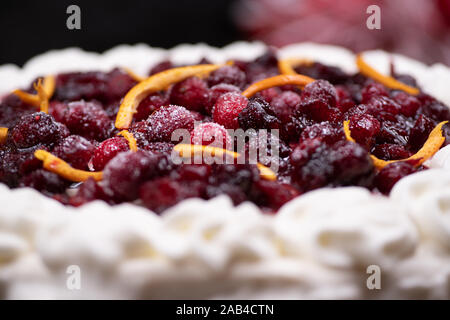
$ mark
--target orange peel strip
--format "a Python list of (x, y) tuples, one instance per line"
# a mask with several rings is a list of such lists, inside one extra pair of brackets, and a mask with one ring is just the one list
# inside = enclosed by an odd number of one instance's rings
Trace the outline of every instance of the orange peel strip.
[(292, 75), (299, 74), (293, 69), (296, 67), (302, 65), (311, 65), (315, 62), (314, 61), (304, 58), (289, 58), (285, 59), (279, 60), (278, 65), (279, 71), (281, 74), (288, 75)]
[(8, 128), (4, 127), (0, 127), (0, 145), (4, 144), (6, 141), (8, 132)]
[[(386, 161), (378, 158), (373, 155), (369, 155), (373, 161), (374, 165), (377, 169), (381, 169), (390, 163), (402, 161), (417, 160), (415, 164), (417, 166), (421, 165), (425, 161), (433, 156), (440, 148), (444, 142), (445, 138), (442, 134), (442, 127), (449, 121), (443, 121), (438, 124), (431, 132), (428, 138), (425, 142), (421, 149), (416, 153), (408, 158), (404, 159)], [(349, 120), (344, 121), (344, 130), (346, 138), (350, 141), (355, 142), (355, 140), (351, 137), (351, 133), (349, 129)]]
[(252, 84), (241, 94), (248, 98), (252, 97), (255, 94), (260, 91), (273, 87), (287, 85), (298, 85), (303, 87), (309, 83), (316, 81), (314, 79), (303, 75), (298, 74), (294, 75), (278, 75), (273, 77), (267, 78)]
[(67, 163), (61, 159), (44, 150), (36, 150), (34, 154), (35, 157), (43, 162), (43, 167), (47, 170), (51, 172), (55, 173), (64, 178), (71, 181), (76, 182), (82, 182), (92, 177), (94, 180), (98, 181), (102, 180), (103, 172), (91, 172), (77, 169), (73, 168)]
[(39, 79), (36, 85), (35, 83), (34, 86), (40, 101), (40, 111), (48, 114), (49, 104), (49, 98), (46, 91), (45, 92), (45, 88), (43, 87), (41, 79)]
[(377, 71), (364, 61), (361, 53), (356, 56), (356, 64), (361, 74), (373, 79), (389, 88), (394, 89), (401, 90), (406, 92), (412, 95), (416, 95), (420, 93), (419, 89), (409, 86), (397, 80), (390, 76), (383, 75)]
[(137, 144), (137, 142), (132, 133), (131, 133), (127, 130), (123, 130), (117, 134), (123, 136), (128, 142), (130, 150), (134, 152), (138, 151)]
[(222, 65), (207, 64), (205, 65), (201, 65), (173, 68), (156, 74), (140, 82), (129, 91), (124, 98), (120, 106), (115, 123), (116, 128), (121, 129), (128, 129), (132, 121), (133, 115), (136, 111), (139, 104), (143, 99), (153, 92), (164, 90), (172, 84), (176, 83), (196, 75), (203, 75), (211, 72), (221, 67)]
[[(185, 144), (179, 144), (174, 147), (174, 151), (178, 152), (181, 157), (186, 157), (191, 156), (197, 153), (207, 153), (211, 155), (211, 156), (228, 154), (234, 158), (239, 157), (239, 153), (224, 149), (215, 147), (201, 145)], [(269, 168), (260, 163), (257, 163), (257, 166), (260, 172), (261, 177), (267, 180), (275, 181), (277, 178), (276, 174)]]
[[(31, 94), (18, 89), (13, 91), (13, 95), (14, 94), (19, 97), (22, 101), (33, 106), (37, 107), (41, 107), (41, 101), (42, 101), (39, 95), (40, 94)], [(44, 77), (42, 87), (47, 97), (47, 99), (49, 99), (53, 96), (55, 89), (56, 85), (56, 81), (55, 76), (51, 75), (47, 75), (49, 76)], [(38, 83), (42, 80), (40, 79), (39, 79), (37, 83)], [(35, 87), (38, 84), (34, 84)]]

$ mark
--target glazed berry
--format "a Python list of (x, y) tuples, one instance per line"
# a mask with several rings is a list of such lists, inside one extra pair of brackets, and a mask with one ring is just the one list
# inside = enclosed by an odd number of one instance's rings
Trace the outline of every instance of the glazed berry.
[(376, 176), (374, 181), (375, 185), (381, 193), (388, 195), (395, 184), (402, 178), (408, 175), (418, 171), (418, 169), (408, 162), (400, 161), (401, 162), (396, 162), (389, 164), (382, 169)]
[(328, 81), (322, 80), (317, 80), (305, 86), (304, 90), (302, 91), (301, 98), (302, 100), (297, 111), (297, 116), (306, 115), (311, 119), (319, 122), (322, 121), (327, 121), (336, 122), (341, 120), (342, 114), (336, 106), (336, 100), (337, 98), (336, 91), (332, 85)]
[(319, 138), (325, 143), (331, 145), (340, 140), (344, 140), (345, 138), (343, 130), (339, 127), (335, 126), (329, 122), (322, 122), (320, 123), (314, 124), (306, 127), (303, 131), (300, 136), (300, 141), (310, 139)]
[(343, 86), (340, 85), (335, 87), (337, 96), (337, 106), (339, 110), (343, 113), (347, 112), (347, 111), (355, 106), (355, 102), (351, 94), (347, 88)]
[(106, 112), (97, 103), (82, 101), (67, 103), (67, 106), (62, 114), (58, 113), (62, 118), (56, 119), (66, 125), (72, 134), (76, 134), (85, 137), (85, 138), (100, 141), (106, 139), (110, 136), (114, 127), (113, 123)]
[(379, 120), (385, 120), (394, 121), (396, 120), (395, 116), (399, 114), (401, 110), (401, 106), (393, 100), (387, 97), (383, 96), (377, 97), (372, 97), (366, 104), (368, 108), (368, 112)]
[(53, 150), (52, 153), (56, 156), (62, 159), (70, 164), (74, 168), (83, 170), (87, 169), (89, 161), (94, 153), (95, 145), (86, 139), (80, 136), (76, 135), (72, 135), (65, 138), (58, 143)]
[(426, 116), (421, 114), (415, 122), (413, 126), (410, 130), (408, 143), (413, 151), (417, 151), (421, 148), (427, 139), (429, 135), (435, 126), (432, 120)]
[(78, 190), (76, 194), (71, 197), (68, 202), (71, 205), (77, 207), (94, 200), (102, 200), (112, 204), (113, 203), (110, 198), (105, 192), (101, 186), (93, 179), (89, 177), (89, 179), (82, 183)]
[(197, 77), (191, 77), (174, 85), (171, 91), (170, 98), (171, 103), (177, 105), (183, 106), (187, 109), (197, 111), (203, 111), (205, 107), (209, 102), (209, 90), (207, 84), (201, 79)]
[(238, 117), (241, 111), (247, 106), (248, 102), (247, 98), (238, 93), (231, 92), (222, 95), (218, 98), (213, 111), (213, 118), (215, 122), (223, 126), (228, 129), (237, 129), (239, 126)]
[(270, 107), (264, 100), (257, 98), (251, 98), (246, 107), (239, 113), (238, 118), (239, 125), (242, 129), (246, 130), (251, 129), (280, 129), (280, 123), (274, 114)]
[(344, 72), (340, 69), (336, 67), (324, 65), (316, 62), (311, 64), (305, 64), (295, 68), (298, 73), (306, 75), (315, 79), (323, 79), (328, 81), (333, 84), (337, 84), (342, 83), (348, 81), (349, 76)]
[(212, 169), (210, 165), (202, 164), (185, 164), (180, 166), (175, 175), (176, 179), (181, 182), (186, 181), (202, 181), (206, 182), (211, 175)]
[(373, 82), (371, 83), (370, 83), (361, 90), (362, 103), (366, 103), (370, 101), (373, 98), (378, 98), (383, 96), (385, 97), (389, 97), (389, 93), (387, 89), (382, 84)]
[(171, 61), (166, 60), (159, 63), (152, 67), (150, 71), (149, 70), (149, 75), (153, 75), (160, 72), (173, 68), (174, 66)]
[(205, 185), (197, 183), (191, 183), (187, 184), (172, 180), (166, 176), (155, 180), (144, 183), (140, 188), (140, 197), (144, 205), (149, 209), (157, 213), (159, 213), (185, 199), (195, 197), (201, 197)]
[(35, 189), (45, 194), (49, 195), (64, 192), (67, 187), (68, 187), (69, 183), (65, 180), (56, 174), (43, 169), (38, 169), (20, 179), (19, 187), (30, 187)]
[(122, 137), (114, 137), (106, 140), (101, 143), (93, 152), (91, 162), (92, 168), (96, 171), (101, 171), (111, 159), (113, 159), (117, 154), (121, 152), (128, 151), (129, 149), (128, 141)]
[(155, 177), (163, 175), (169, 172), (172, 168), (170, 158), (163, 154), (144, 151), (139, 151), (135, 152), (130, 151), (120, 153), (107, 164), (103, 172), (103, 181), (105, 185), (105, 192), (116, 201), (132, 201), (138, 198), (138, 192), (140, 184)]
[(151, 151), (156, 152), (169, 154), (172, 152), (174, 145), (175, 144), (164, 142), (148, 142), (150, 143), (146, 143), (144, 147), (143, 145), (143, 149), (147, 151)]
[(405, 159), (411, 156), (412, 154), (402, 146), (400, 145), (384, 143), (385, 144), (378, 144), (372, 149), (371, 153), (378, 158), (384, 160), (392, 160)]
[(256, 182), (254, 186), (255, 189), (252, 200), (253, 200), (260, 206), (271, 210), (276, 211), (283, 205), (294, 198), (301, 194), (297, 189), (292, 186), (288, 184), (284, 184), (277, 181), (262, 180)]
[(233, 85), (241, 89), (243, 89), (246, 83), (246, 76), (244, 72), (234, 65), (230, 66), (227, 65), (218, 69), (211, 73), (207, 80), (210, 87), (219, 84), (228, 84)]
[(237, 87), (233, 85), (227, 84), (219, 84), (210, 88), (209, 95), (209, 102), (205, 107), (206, 112), (210, 115), (212, 115), (214, 106), (217, 101), (218, 98), (222, 95), (229, 92), (233, 92), (240, 93), (240, 89)]
[(36, 107), (32, 106), (28, 106), (20, 100), (16, 95), (10, 94), (3, 98), (3, 102), (0, 98), (0, 127), (4, 127), (11, 128), (16, 125), (20, 118), (26, 115), (36, 112)]
[(167, 96), (163, 93), (158, 92), (150, 95), (145, 98), (139, 105), (137, 109), (137, 111), (133, 118), (136, 121), (146, 120), (150, 114), (151, 114), (156, 110), (161, 107), (169, 104), (169, 100)]
[(300, 104), (301, 100), (300, 96), (296, 93), (292, 91), (284, 91), (278, 95), (273, 98), (270, 103), (270, 107), (273, 111), (279, 120), (280, 120), (284, 123), (289, 121), (290, 116), (291, 116), (296, 108)]
[(227, 149), (232, 148), (232, 138), (224, 127), (216, 123), (210, 122), (206, 122), (208, 123), (203, 123), (195, 127), (191, 134), (191, 143), (199, 145), (207, 145), (220, 148)]
[(380, 122), (375, 118), (369, 114), (363, 115), (355, 115), (351, 117), (349, 123), (349, 127), (351, 134), (352, 138), (359, 143), (367, 148), (371, 147), (375, 141), (375, 136), (379, 133), (380, 129)]
[(400, 105), (401, 109), (400, 108), (400, 113), (408, 117), (411, 117), (415, 115), (421, 104), (419, 100), (415, 97), (408, 94), (402, 91), (398, 91), (394, 93), (393, 92), (393, 97), (394, 101), (398, 103)]
[(132, 79), (128, 73), (121, 69), (116, 68), (107, 74), (106, 89), (106, 96), (109, 101), (122, 98), (131, 88), (137, 84), (135, 80)]
[(189, 133), (194, 127), (194, 122), (195, 120), (191, 112), (189, 112), (186, 108), (179, 106), (171, 105), (169, 106), (161, 107), (149, 116), (146, 122), (148, 129), (149, 141), (156, 142), (172, 142), (172, 133), (178, 129), (183, 129)]
[(37, 112), (35, 113), (23, 116), (15, 126), (11, 130), (10, 136), (12, 141), (17, 148), (28, 148), (40, 144), (49, 146), (57, 142), (64, 137), (63, 135), (67, 133), (62, 126), (58, 125), (52, 116), (49, 115), (42, 112)]
[(267, 102), (270, 103), (272, 103), (273, 99), (279, 95), (283, 91), (278, 87), (272, 87), (267, 89), (266, 89), (259, 92), (254, 96), (256, 96), (261, 98)]

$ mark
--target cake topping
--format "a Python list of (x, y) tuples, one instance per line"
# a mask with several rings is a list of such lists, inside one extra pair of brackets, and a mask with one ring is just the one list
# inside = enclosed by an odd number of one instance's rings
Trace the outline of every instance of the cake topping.
[[(185, 144), (179, 144), (174, 147), (174, 151), (178, 152), (181, 157), (188, 157), (192, 156), (196, 154), (204, 154), (209, 155), (213, 157), (216, 156), (220, 156), (227, 155), (237, 159), (240, 155), (239, 153), (224, 149), (215, 147), (201, 145)], [(260, 172), (261, 177), (265, 179), (273, 181), (277, 179), (276, 174), (269, 168), (260, 163), (257, 163), (257, 166)]]
[(361, 54), (358, 54), (356, 58), (356, 63), (359, 70), (362, 74), (377, 81), (381, 83), (387, 87), (393, 89), (401, 90), (406, 92), (412, 95), (416, 95), (420, 93), (419, 89), (409, 86), (397, 80), (392, 77), (383, 75), (374, 69), (368, 64), (364, 60)]
[(48, 100), (53, 96), (55, 89), (55, 78), (53, 75), (49, 75), (44, 78), (43, 83), (40, 77), (37, 82), (34, 86), (38, 94), (31, 94), (17, 89), (12, 92), (17, 96), (24, 102), (30, 105), (41, 108), (41, 111), (46, 112), (43, 110), (42, 102), (47, 99), (47, 105), (46, 107), (44, 103), (44, 109), (47, 107), (48, 109)]
[(97, 181), (101, 180), (103, 173), (101, 172), (91, 172), (72, 168), (70, 165), (61, 159), (44, 150), (36, 150), (34, 154), (35, 157), (43, 162), (43, 167), (47, 170), (57, 174), (62, 177), (71, 181), (76, 182), (81, 182), (85, 181), (90, 178), (92, 178)]
[(307, 76), (297, 74), (295, 75), (280, 75), (264, 79), (253, 84), (248, 87), (242, 94), (244, 96), (248, 98), (263, 90), (273, 87), (279, 86), (290, 85), (297, 85), (303, 87), (309, 83), (314, 82), (315, 80)]
[(131, 124), (133, 118), (133, 114), (137, 111), (137, 108), (142, 100), (148, 96), (151, 93), (166, 89), (171, 85), (193, 76), (204, 75), (221, 67), (220, 65), (198, 65), (194, 66), (191, 66), (175, 68), (170, 69), (156, 74), (139, 83), (127, 93), (122, 102), (118, 111), (115, 124), (118, 129), (128, 129)]
[(129, 149), (134, 152), (135, 152), (138, 150), (137, 146), (137, 142), (132, 133), (131, 133), (127, 130), (122, 130), (122, 131), (117, 134), (121, 136), (122, 136), (127, 140), (129, 145)]
[[(425, 161), (433, 156), (440, 148), (446, 139), (443, 135), (442, 128), (449, 121), (443, 121), (436, 126), (431, 132), (428, 138), (421, 149), (413, 155), (405, 159), (395, 160), (391, 160), (387, 161), (380, 159), (373, 155), (370, 155), (373, 161), (376, 168), (381, 169), (389, 164), (394, 162), (405, 161), (409, 161), (413, 160), (415, 165), (421, 165)], [(347, 140), (353, 142), (357, 142), (351, 137), (351, 133), (349, 127), (349, 120), (343, 122), (344, 130)]]

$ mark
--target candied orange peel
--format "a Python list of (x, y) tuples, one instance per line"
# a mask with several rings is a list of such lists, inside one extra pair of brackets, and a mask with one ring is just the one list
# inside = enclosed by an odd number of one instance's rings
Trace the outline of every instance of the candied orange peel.
[(293, 75), (279, 75), (272, 77), (270, 77), (254, 83), (247, 88), (242, 94), (244, 96), (248, 98), (252, 97), (255, 94), (260, 91), (273, 87), (287, 85), (298, 85), (303, 87), (309, 83), (314, 82), (315, 79), (299, 74)]
[(307, 66), (311, 65), (315, 62), (314, 61), (304, 58), (285, 58), (287, 59), (283, 59), (279, 60), (278, 65), (279, 72), (282, 74), (289, 75), (294, 75), (299, 74), (293, 69), (296, 67), (302, 65), (307, 65)]
[[(431, 132), (428, 138), (425, 142), (421, 149), (416, 153), (408, 158), (404, 159), (386, 161), (378, 158), (373, 155), (369, 155), (373, 161), (374, 165), (377, 169), (382, 169), (387, 165), (394, 162), (416, 160), (414, 164), (418, 166), (434, 155), (440, 148), (444, 142), (445, 138), (442, 133), (442, 127), (449, 121), (443, 121), (438, 124)], [(351, 133), (349, 127), (349, 120), (343, 122), (345, 135), (348, 141), (356, 142), (351, 136)]]
[(92, 172), (76, 169), (72, 167), (67, 163), (61, 159), (44, 150), (36, 150), (34, 154), (35, 157), (43, 162), (43, 167), (47, 170), (51, 172), (55, 173), (64, 178), (71, 181), (76, 182), (82, 182), (92, 177), (94, 180), (98, 181), (102, 180), (103, 172)]
[[(178, 152), (181, 157), (187, 157), (192, 156), (200, 153), (204, 154), (208, 154), (214, 157), (215, 156), (228, 155), (234, 158), (238, 158), (240, 154), (236, 152), (221, 148), (201, 145), (187, 144), (178, 144), (172, 149), (177, 152)], [(267, 180), (275, 181), (277, 178), (276, 174), (269, 168), (260, 163), (256, 163), (259, 170), (261, 177)]]
[(127, 130), (123, 130), (116, 135), (118, 135), (123, 136), (128, 142), (130, 150), (134, 152), (138, 151), (137, 144), (137, 142), (132, 133), (131, 133)]
[[(56, 81), (55, 76), (49, 75), (45, 77), (44, 76), (44, 80), (40, 79), (35, 83), (33, 85), (37, 92), (37, 94), (31, 94), (18, 89), (12, 92), (17, 96), (24, 102), (31, 105), (36, 107), (40, 107), (42, 112), (42, 104), (43, 100), (46, 100), (47, 110), (48, 108), (48, 100), (53, 96), (55, 89), (56, 85)], [(40, 88), (40, 93), (38, 88)], [(44, 108), (45, 110), (45, 103)]]
[(8, 128), (4, 127), (0, 127), (0, 145), (4, 144), (6, 141), (8, 132)]
[(356, 64), (361, 74), (373, 79), (389, 88), (394, 89), (401, 90), (406, 92), (412, 95), (416, 95), (420, 93), (419, 89), (409, 86), (397, 80), (390, 76), (383, 75), (377, 71), (364, 61), (361, 53), (356, 56)]
[(221, 67), (223, 65), (209, 64), (202, 65), (199, 65), (175, 68), (163, 71), (152, 76), (139, 83), (128, 92), (124, 98), (121, 104), (116, 118), (115, 125), (118, 129), (128, 129), (132, 121), (133, 116), (137, 109), (139, 103), (151, 93), (167, 89), (171, 85), (193, 76), (209, 74), (211, 72)]

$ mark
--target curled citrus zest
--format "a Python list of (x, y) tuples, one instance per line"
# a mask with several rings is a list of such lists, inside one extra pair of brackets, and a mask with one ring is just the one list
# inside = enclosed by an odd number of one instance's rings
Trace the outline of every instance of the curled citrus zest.
[(139, 75), (129, 68), (126, 67), (122, 67), (122, 68), (131, 78), (137, 82), (139, 82), (143, 81), (148, 78)]
[(282, 74), (288, 75), (292, 75), (299, 74), (293, 69), (296, 67), (302, 65), (311, 65), (315, 62), (314, 61), (304, 58), (289, 58), (285, 59), (279, 60), (278, 64), (279, 72)]
[(221, 67), (221, 65), (208, 64), (204, 65), (200, 65), (174, 68), (160, 72), (148, 78), (134, 86), (125, 96), (121, 104), (116, 118), (115, 125), (118, 129), (128, 129), (132, 121), (133, 115), (135, 113), (140, 102), (151, 93), (154, 92), (163, 90), (170, 86), (170, 85), (181, 81), (192, 76), (209, 73)]
[[(449, 121), (443, 121), (438, 124), (431, 132), (428, 138), (425, 142), (421, 149), (416, 153), (408, 158), (404, 159), (386, 161), (378, 158), (373, 155), (369, 155), (373, 161), (374, 165), (377, 169), (382, 169), (387, 165), (394, 162), (416, 160), (414, 164), (415, 166), (419, 166), (425, 161), (433, 156), (440, 148), (444, 142), (445, 138), (442, 133), (442, 127)], [(355, 140), (351, 136), (349, 128), (349, 120), (344, 121), (344, 130), (346, 138), (350, 141), (355, 142)]]
[(34, 87), (37, 92), (40, 102), (40, 111), (48, 114), (49, 102), (49, 98), (42, 84), (42, 82), (40, 78), (37, 83), (38, 84), (34, 84)]
[(128, 142), (130, 150), (134, 152), (135, 152), (138, 150), (137, 146), (137, 142), (132, 133), (131, 133), (127, 130), (123, 130), (117, 134), (120, 135), (124, 137)]
[(4, 144), (6, 141), (8, 132), (8, 128), (4, 127), (0, 127), (0, 145)]
[[(181, 157), (188, 157), (198, 153), (209, 154), (214, 157), (216, 155), (220, 156), (225, 154), (231, 156), (235, 158), (239, 157), (239, 153), (232, 151), (220, 148), (208, 146), (201, 145), (185, 144), (179, 144), (174, 147), (174, 151), (178, 152)], [(267, 180), (271, 180), (273, 181), (277, 179), (276, 174), (269, 168), (260, 163), (257, 163), (257, 166), (260, 172), (261, 177)]]
[(419, 89), (409, 86), (397, 80), (390, 76), (383, 75), (374, 69), (368, 64), (363, 60), (362, 54), (358, 54), (356, 57), (356, 64), (361, 74), (362, 74), (379, 82), (387, 87), (392, 89), (396, 89), (404, 91), (412, 95), (416, 95), (419, 94)]
[[(22, 101), (30, 105), (37, 107), (41, 107), (41, 103), (42, 101), (39, 95), (40, 94), (31, 94), (18, 89), (13, 91), (13, 95), (14, 94), (19, 97)], [(55, 89), (56, 84), (56, 80), (54, 76), (53, 75), (49, 75), (45, 77), (44, 78), (42, 86), (42, 90), (45, 92), (47, 99), (49, 99), (53, 96)], [(43, 80), (39, 79), (37, 83), (38, 83)], [(34, 85), (36, 89), (36, 82)]]
[(290, 85), (298, 85), (303, 87), (309, 83), (316, 81), (314, 79), (300, 74), (294, 75), (278, 75), (273, 77), (267, 78), (252, 84), (241, 94), (248, 98), (252, 97), (255, 94), (260, 91), (273, 87), (277, 86)]
[(67, 163), (61, 159), (44, 150), (36, 150), (34, 154), (35, 157), (43, 162), (43, 167), (47, 170), (51, 172), (55, 173), (64, 178), (71, 181), (76, 182), (82, 182), (92, 177), (94, 180), (99, 181), (102, 179), (103, 173), (101, 172), (91, 172), (77, 169), (73, 168)]

